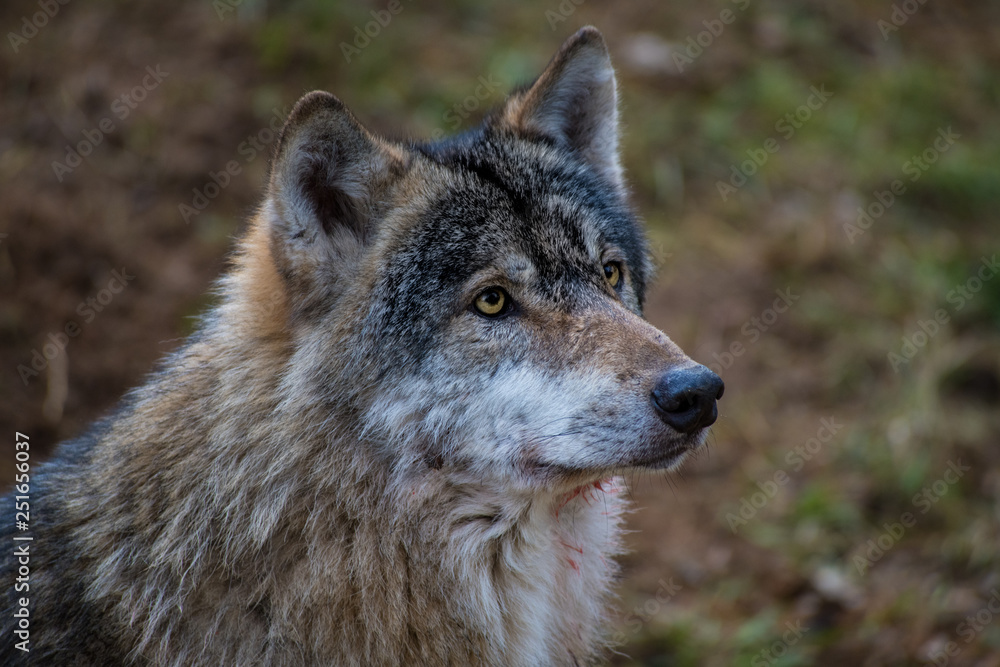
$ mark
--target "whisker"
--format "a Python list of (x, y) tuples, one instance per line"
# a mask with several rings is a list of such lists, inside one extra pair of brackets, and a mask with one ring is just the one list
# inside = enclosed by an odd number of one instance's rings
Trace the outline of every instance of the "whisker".
[(580, 435), (584, 432), (581, 430), (577, 430), (575, 431), (567, 431), (553, 434), (538, 436), (533, 439), (540, 440), (545, 440), (576, 435)]

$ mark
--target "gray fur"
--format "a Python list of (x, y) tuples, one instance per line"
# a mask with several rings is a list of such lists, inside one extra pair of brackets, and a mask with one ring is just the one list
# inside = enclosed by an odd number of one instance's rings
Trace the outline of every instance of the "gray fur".
[[(640, 318), (650, 268), (641, 227), (628, 206), (618, 157), (615, 80), (601, 34), (589, 27), (570, 39), (534, 86), (516, 93), (477, 130), (438, 144), (398, 144), (370, 134), (334, 96), (315, 92), (300, 100), (283, 131), (266, 199), (220, 286), (223, 302), (205, 317), (199, 332), (90, 434), (65, 444), (33, 481), (41, 516), (33, 549), (31, 664), (128, 665), (338, 664), (571, 665), (600, 661), (621, 523), (623, 470), (673, 467), (705, 437), (671, 431), (650, 407), (650, 390), (665, 369), (693, 364), (667, 337)], [(501, 286), (516, 305), (501, 318), (486, 318), (471, 307), (479, 291)], [(611, 287), (602, 267), (610, 261), (621, 265), (621, 283)], [(8, 641), (0, 650), (3, 664), (24, 662)], [(15, 567), (6, 551), (0, 568), (8, 579)], [(4, 638), (11, 637), (10, 617), (3, 618)]]

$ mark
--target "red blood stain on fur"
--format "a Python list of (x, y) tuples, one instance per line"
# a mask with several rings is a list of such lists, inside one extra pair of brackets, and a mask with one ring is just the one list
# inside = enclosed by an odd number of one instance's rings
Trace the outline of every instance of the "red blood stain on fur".
[(582, 497), (585, 502), (589, 505), (596, 499), (596, 492), (616, 494), (619, 490), (610, 477), (585, 484), (578, 487), (565, 495), (559, 505), (555, 508), (554, 513), (557, 519), (559, 517), (559, 513), (569, 502), (578, 497)]
[(584, 550), (580, 547), (575, 546), (564, 541), (560, 540), (560, 543), (565, 547), (572, 550), (576, 551), (582, 555)]

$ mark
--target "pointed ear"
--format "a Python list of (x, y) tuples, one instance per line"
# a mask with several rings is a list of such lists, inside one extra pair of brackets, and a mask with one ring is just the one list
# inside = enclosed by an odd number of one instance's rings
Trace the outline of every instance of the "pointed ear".
[(568, 39), (530, 89), (511, 97), (501, 116), (517, 130), (527, 134), (541, 134), (576, 151), (617, 187), (625, 186), (618, 151), (619, 138), (616, 81), (609, 54), (601, 32), (588, 25)]
[(386, 192), (405, 170), (406, 151), (369, 133), (337, 98), (328, 93), (318, 91), (307, 94), (296, 104), (281, 133), (272, 166), (267, 203), (271, 250), (279, 272), (294, 283), (290, 291), (302, 296), (309, 294), (319, 296), (335, 281), (337, 271), (363, 248), (378, 220), (384, 213), (381, 207), (387, 199)]

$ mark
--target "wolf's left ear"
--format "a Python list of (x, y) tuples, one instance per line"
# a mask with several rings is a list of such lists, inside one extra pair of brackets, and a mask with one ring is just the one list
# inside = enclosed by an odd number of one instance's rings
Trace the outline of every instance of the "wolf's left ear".
[(524, 134), (541, 134), (576, 151), (617, 187), (623, 187), (623, 175), (618, 152), (619, 137), (616, 81), (609, 54), (602, 35), (596, 28), (587, 25), (566, 41), (541, 75), (529, 89), (510, 97), (502, 113), (503, 119)]

